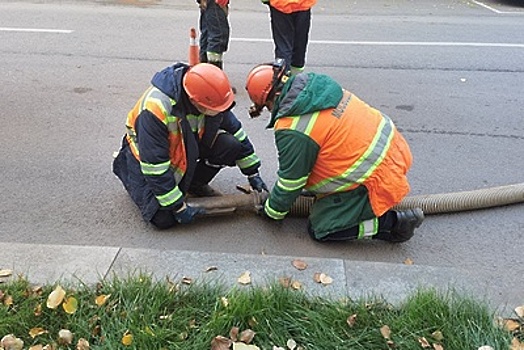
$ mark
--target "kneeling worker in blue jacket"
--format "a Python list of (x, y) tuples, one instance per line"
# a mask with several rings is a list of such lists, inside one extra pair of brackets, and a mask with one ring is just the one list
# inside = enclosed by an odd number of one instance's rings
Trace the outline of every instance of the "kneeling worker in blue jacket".
[(226, 74), (216, 66), (206, 63), (201, 63), (191, 67), (182, 63), (177, 63), (164, 69), (153, 76), (150, 86), (128, 114), (126, 124), (127, 131), (123, 139), (121, 148), (113, 163), (113, 171), (122, 182), (132, 199), (140, 209), (144, 220), (161, 229), (169, 228), (179, 223), (186, 224), (192, 222), (195, 216), (203, 213), (203, 209), (192, 207), (186, 204), (185, 199), (187, 194), (195, 196), (211, 196), (220, 195), (208, 184), (224, 166), (237, 166), (247, 178), (252, 188), (257, 191), (268, 190), (259, 173), (260, 161), (240, 122), (231, 110), (234, 105), (234, 94)]

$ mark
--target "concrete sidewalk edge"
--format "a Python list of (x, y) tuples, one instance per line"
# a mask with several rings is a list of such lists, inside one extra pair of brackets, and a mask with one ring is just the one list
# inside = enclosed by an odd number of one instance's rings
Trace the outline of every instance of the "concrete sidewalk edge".
[[(175, 282), (185, 281), (216, 282), (226, 286), (248, 287), (250, 285), (258, 286), (284, 279), (289, 282), (295, 282), (295, 286), (311, 295), (332, 298), (348, 297), (352, 299), (380, 297), (394, 304), (402, 301), (421, 287), (434, 288), (441, 291), (454, 290), (488, 302), (492, 306), (498, 309), (515, 302), (504, 296), (490, 294), (489, 284), (493, 282), (493, 277), (488, 274), (483, 278), (466, 270), (454, 268), (358, 261), (328, 258), (233, 254), (187, 251), (141, 249), (113, 247), (57, 245), (38, 245), (0, 242), (0, 269), (13, 269), (12, 279), (21, 274), (33, 284), (53, 284), (60, 281), (71, 283), (95, 284), (103, 279), (116, 276), (123, 277), (139, 273), (147, 273), (158, 279), (168, 279)], [(299, 259), (308, 265), (305, 269), (300, 270), (293, 266), (293, 261)], [(239, 284), (239, 277), (247, 272), (251, 282), (247, 285)], [(331, 283), (320, 283), (315, 280), (315, 274), (324, 274)]]

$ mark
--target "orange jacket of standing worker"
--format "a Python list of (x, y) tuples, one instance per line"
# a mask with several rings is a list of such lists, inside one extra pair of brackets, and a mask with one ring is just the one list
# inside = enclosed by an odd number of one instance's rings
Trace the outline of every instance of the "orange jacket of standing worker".
[(269, 2), (263, 1), (265, 3), (269, 3), (273, 7), (278, 10), (284, 13), (289, 13), (308, 10), (316, 4), (317, 0), (270, 0)]

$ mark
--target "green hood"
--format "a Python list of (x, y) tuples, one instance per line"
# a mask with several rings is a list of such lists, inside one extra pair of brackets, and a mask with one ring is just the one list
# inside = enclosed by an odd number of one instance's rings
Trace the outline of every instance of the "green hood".
[(271, 114), (271, 118), (267, 128), (272, 128), (278, 118), (285, 116), (303, 115), (330, 108), (336, 107), (342, 98), (343, 94), (342, 87), (330, 77), (322, 74), (308, 73), (301, 73), (297, 75), (290, 77), (283, 87), (280, 96), (276, 99), (274, 108)]

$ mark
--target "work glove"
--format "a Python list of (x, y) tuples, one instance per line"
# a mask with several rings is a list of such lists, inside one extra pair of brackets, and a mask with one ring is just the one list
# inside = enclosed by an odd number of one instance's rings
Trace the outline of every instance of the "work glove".
[(264, 191), (269, 192), (267, 187), (266, 185), (260, 176), (259, 173), (254, 173), (256, 174), (249, 175), (248, 178), (249, 183), (253, 190), (257, 190), (255, 191), (260, 192)]
[(174, 216), (176, 221), (181, 224), (188, 224), (192, 222), (197, 215), (202, 215), (206, 212), (204, 208), (194, 207), (190, 206), (185, 203), (184, 203), (181, 208), (176, 211), (175, 210)]
[(220, 6), (221, 7), (223, 7), (229, 4), (229, 0), (215, 0), (216, 4)]

